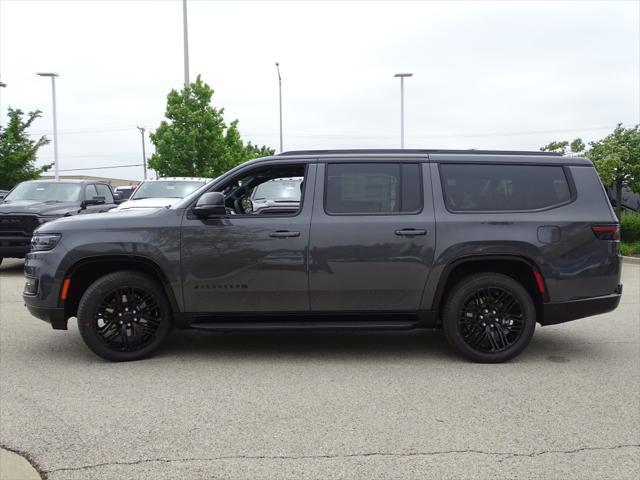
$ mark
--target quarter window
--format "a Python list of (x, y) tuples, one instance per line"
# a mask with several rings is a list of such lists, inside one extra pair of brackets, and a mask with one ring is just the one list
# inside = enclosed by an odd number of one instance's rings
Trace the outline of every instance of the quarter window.
[(451, 211), (521, 211), (542, 209), (565, 203), (571, 199), (571, 192), (564, 170), (561, 166), (462, 164), (440, 164), (446, 206)]
[(327, 165), (325, 209), (328, 214), (375, 214), (416, 213), (422, 209), (422, 194), (420, 168), (419, 164), (385, 163), (338, 163)]

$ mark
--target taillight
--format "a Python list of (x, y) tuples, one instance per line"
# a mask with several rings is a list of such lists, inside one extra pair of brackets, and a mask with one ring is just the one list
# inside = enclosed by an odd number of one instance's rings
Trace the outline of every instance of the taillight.
[(593, 232), (598, 239), (603, 240), (620, 240), (620, 229), (619, 225), (595, 225), (591, 227)]

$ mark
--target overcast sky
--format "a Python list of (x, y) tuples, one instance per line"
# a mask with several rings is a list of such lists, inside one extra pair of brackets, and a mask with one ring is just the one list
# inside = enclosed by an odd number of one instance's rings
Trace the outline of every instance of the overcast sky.
[[(232, 2), (188, 0), (190, 68), (192, 79), (198, 74), (215, 89), (213, 105), (224, 108), (227, 122), (237, 118), (243, 139), (278, 148), (278, 86), (274, 62), (280, 61), (283, 81), (284, 149), (400, 147), (400, 86), (394, 72), (414, 72), (405, 84), (406, 148), (459, 148), (536, 149), (554, 139), (600, 139), (619, 122), (629, 126), (640, 122), (640, 1), (500, 2)], [(60, 168), (64, 170), (141, 163), (141, 140), (136, 124), (154, 130), (162, 120), (168, 91), (183, 84), (182, 1), (51, 1), (0, 0), (0, 79), (9, 86), (0, 91), (3, 123), (7, 105), (25, 110), (41, 109), (45, 115), (33, 125), (32, 132), (52, 136), (51, 82), (34, 74), (40, 71), (58, 71), (57, 89)], [(130, 179), (142, 179), (142, 167), (73, 172)], [(53, 148), (42, 148), (39, 163), (53, 160)]]

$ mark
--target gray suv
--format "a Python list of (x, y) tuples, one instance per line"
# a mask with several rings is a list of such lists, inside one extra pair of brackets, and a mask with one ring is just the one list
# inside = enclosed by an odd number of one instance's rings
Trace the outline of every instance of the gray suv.
[[(66, 329), (69, 317), (77, 317), (81, 336), (93, 352), (115, 362), (147, 357), (161, 345), (173, 327), (214, 331), (441, 328), (451, 346), (462, 355), (477, 362), (503, 362), (519, 354), (531, 340), (536, 324), (551, 325), (616, 309), (622, 292), (620, 281), (619, 225), (592, 163), (586, 159), (536, 152), (413, 150), (293, 151), (244, 163), (168, 208), (124, 211), (117, 215), (86, 215), (47, 222), (36, 230), (25, 264), (24, 302), (33, 315), (50, 323), (54, 329)], [(290, 178), (302, 192), (295, 210), (265, 209), (260, 212), (246, 211), (247, 200), (262, 183)]]

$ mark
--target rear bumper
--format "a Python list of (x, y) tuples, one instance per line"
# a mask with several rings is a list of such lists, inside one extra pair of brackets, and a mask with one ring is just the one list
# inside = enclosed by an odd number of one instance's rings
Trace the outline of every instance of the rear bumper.
[(65, 317), (65, 313), (63, 308), (46, 308), (29, 305), (28, 298), (25, 297), (25, 304), (31, 315), (50, 324), (54, 329), (63, 330), (67, 330), (67, 320)]
[(619, 289), (619, 293), (603, 296), (567, 302), (547, 303), (543, 305), (543, 318), (540, 323), (543, 325), (553, 325), (566, 322), (577, 319), (606, 313), (616, 309), (619, 304), (622, 294), (622, 287), (620, 284)]

